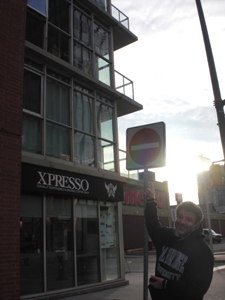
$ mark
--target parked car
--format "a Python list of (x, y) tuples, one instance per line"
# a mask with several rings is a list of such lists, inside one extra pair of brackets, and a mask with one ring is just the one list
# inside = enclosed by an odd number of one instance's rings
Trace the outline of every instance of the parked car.
[[(217, 233), (213, 230), (211, 228), (212, 235), (212, 239), (213, 243), (220, 243), (222, 240), (222, 235)], [(209, 241), (209, 229), (203, 229), (204, 235), (205, 235), (205, 239), (208, 243)]]

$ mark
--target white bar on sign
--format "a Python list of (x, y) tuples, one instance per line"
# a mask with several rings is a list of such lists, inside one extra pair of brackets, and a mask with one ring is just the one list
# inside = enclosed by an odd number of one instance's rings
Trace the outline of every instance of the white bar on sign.
[(145, 144), (135, 145), (131, 146), (131, 150), (134, 151), (143, 150), (153, 148), (159, 147), (159, 142), (154, 142), (156, 143), (151, 143)]

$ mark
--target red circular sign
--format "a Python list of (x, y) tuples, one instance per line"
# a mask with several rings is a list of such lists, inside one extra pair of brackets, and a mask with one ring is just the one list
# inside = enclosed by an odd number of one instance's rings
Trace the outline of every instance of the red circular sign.
[(130, 155), (134, 162), (138, 164), (143, 166), (148, 165), (155, 160), (158, 156), (160, 152), (161, 148), (161, 139), (158, 133), (154, 130), (150, 128), (143, 128), (135, 133), (132, 137), (129, 144), (129, 151)]

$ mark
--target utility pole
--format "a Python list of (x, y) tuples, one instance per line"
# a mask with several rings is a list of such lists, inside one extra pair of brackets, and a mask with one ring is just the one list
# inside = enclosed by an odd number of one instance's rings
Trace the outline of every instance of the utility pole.
[(219, 128), (222, 146), (224, 158), (225, 160), (225, 123), (223, 107), (225, 104), (225, 100), (222, 100), (221, 97), (219, 85), (216, 70), (213, 56), (209, 38), (204, 16), (202, 8), (201, 1), (200, 0), (196, 0), (196, 3), (198, 11), (201, 26), (207, 57), (209, 68), (214, 96), (214, 102), (217, 113), (218, 124)]

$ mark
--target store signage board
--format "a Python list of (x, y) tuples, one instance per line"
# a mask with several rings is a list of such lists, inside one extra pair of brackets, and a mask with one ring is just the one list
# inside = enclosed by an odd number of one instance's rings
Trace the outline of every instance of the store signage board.
[(126, 166), (127, 170), (134, 170), (163, 167), (166, 163), (166, 141), (165, 122), (159, 122), (155, 123), (136, 127), (128, 128), (126, 132), (127, 154), (126, 162)]

